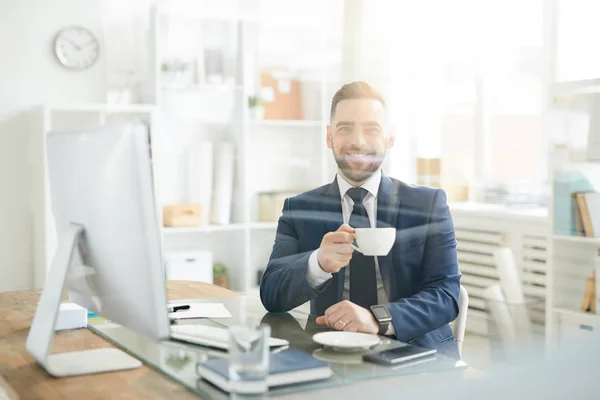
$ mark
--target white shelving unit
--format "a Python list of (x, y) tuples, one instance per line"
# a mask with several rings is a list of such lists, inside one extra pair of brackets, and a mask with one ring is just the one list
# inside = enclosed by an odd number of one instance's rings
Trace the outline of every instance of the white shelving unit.
[[(585, 289), (585, 280), (591, 277), (595, 266), (597, 252), (600, 247), (600, 237), (586, 237), (571, 235), (564, 231), (565, 227), (561, 225), (557, 227), (555, 218), (557, 210), (556, 185), (557, 174), (581, 172), (591, 176), (600, 177), (600, 163), (581, 159), (581, 155), (577, 155), (576, 160), (564, 160), (559, 165), (551, 160), (549, 167), (552, 190), (551, 203), (549, 209), (549, 235), (550, 239), (547, 282), (548, 291), (546, 299), (546, 343), (549, 352), (563, 344), (568, 344), (574, 341), (594, 335), (600, 338), (600, 315), (580, 311)], [(600, 78), (580, 81), (556, 83), (549, 90), (549, 113), (559, 111), (568, 112), (573, 110), (572, 105), (580, 95), (600, 94)], [(600, 190), (600, 186), (595, 186), (595, 190)]]
[(600, 247), (600, 238), (594, 237), (568, 236), (570, 235), (558, 235), (554, 234), (552, 237), (555, 242), (579, 243), (583, 244), (594, 245)]
[[(197, 12), (183, 10), (173, 6), (177, 1), (159, 2), (154, 14), (156, 30), (156, 68), (159, 72), (163, 63), (174, 58), (196, 57), (199, 49), (217, 46), (223, 50), (224, 83), (213, 84), (192, 79), (190, 84), (171, 86), (157, 73), (158, 107), (161, 117), (161, 143), (166, 147), (178, 141), (185, 143), (226, 140), (234, 144), (236, 156), (231, 224), (162, 229), (165, 252), (200, 249), (212, 252), (214, 262), (222, 262), (229, 268), (231, 289), (247, 293), (256, 293), (258, 270), (265, 268), (273, 245), (277, 221), (260, 221), (258, 217), (258, 192), (299, 192), (317, 187), (331, 180), (335, 171), (331, 155), (325, 144), (330, 99), (337, 88), (341, 57), (341, 24), (332, 23), (331, 15), (342, 15), (343, 2), (338, 0), (326, 3), (308, 2), (302, 10), (286, 7), (285, 2), (239, 1), (237, 10), (210, 9), (219, 6), (216, 2)], [(254, 119), (248, 107), (248, 98), (259, 93), (261, 71), (281, 68), (290, 70), (292, 79), (302, 82), (304, 119), (296, 120)], [(339, 10), (333, 14), (327, 10), (335, 7)], [(172, 133), (177, 130), (185, 133), (178, 136)], [(218, 38), (210, 36), (220, 31)], [(317, 6), (311, 13), (310, 6)]]
[[(186, 202), (184, 197), (173, 203), (166, 200), (169, 181), (182, 178), (179, 174), (165, 174), (170, 152), (178, 145), (182, 158), (191, 143), (228, 141), (236, 147), (230, 224), (192, 227), (161, 227), (164, 252), (199, 250), (212, 252), (214, 261), (228, 266), (232, 290), (251, 293), (256, 289), (257, 270), (265, 267), (273, 244), (277, 222), (259, 222), (257, 194), (263, 192), (298, 192), (317, 187), (331, 180), (335, 171), (332, 158), (325, 144), (330, 99), (339, 86), (338, 77), (341, 67), (341, 21), (343, 1), (337, 0), (327, 2), (307, 1), (300, 10), (286, 6), (285, 2), (261, 0), (230, 2), (187, 2), (160, 0), (151, 8), (151, 22), (147, 37), (151, 61), (148, 81), (142, 91), (148, 104), (111, 105), (107, 104), (45, 105), (36, 114), (39, 118), (31, 145), (31, 159), (34, 167), (32, 209), (35, 238), (35, 286), (42, 287), (57, 243), (50, 208), (45, 162), (45, 132), (57, 129), (74, 129), (139, 118), (148, 122), (152, 133), (157, 210), (162, 217), (162, 206)], [(259, 93), (260, 70), (284, 67), (291, 71), (290, 78), (302, 82), (304, 120), (278, 120), (252, 119), (248, 106), (248, 98)], [(205, 52), (205, 49), (221, 49), (222, 82), (215, 82), (214, 78), (182, 82), (164, 73), (163, 64), (178, 57)], [(226, 9), (237, 2), (237, 9)], [(277, 54), (277, 49), (283, 49), (285, 54)]]

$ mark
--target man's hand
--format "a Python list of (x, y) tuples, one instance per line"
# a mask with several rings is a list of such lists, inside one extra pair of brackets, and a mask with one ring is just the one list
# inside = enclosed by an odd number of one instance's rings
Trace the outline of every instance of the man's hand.
[(325, 325), (337, 330), (341, 330), (349, 332), (359, 332), (373, 334), (377, 334), (380, 328), (378, 323), (371, 312), (371, 311), (361, 307), (347, 300), (344, 300), (330, 307), (325, 311), (325, 315), (320, 316), (316, 319), (316, 323), (320, 325)]
[(350, 244), (354, 241), (354, 230), (355, 229), (346, 224), (344, 224), (339, 227), (337, 231), (328, 233), (323, 237), (317, 256), (319, 265), (323, 271), (330, 273), (336, 273), (342, 268), (348, 265), (352, 257), (353, 249)]

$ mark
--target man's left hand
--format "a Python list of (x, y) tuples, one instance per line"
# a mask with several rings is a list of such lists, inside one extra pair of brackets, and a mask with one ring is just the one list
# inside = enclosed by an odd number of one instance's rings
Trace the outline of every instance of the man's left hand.
[(325, 315), (320, 316), (316, 319), (316, 323), (320, 325), (325, 325), (337, 330), (351, 332), (359, 332), (373, 334), (379, 333), (379, 325), (371, 311), (357, 305), (347, 300), (344, 300), (330, 307), (325, 311)]

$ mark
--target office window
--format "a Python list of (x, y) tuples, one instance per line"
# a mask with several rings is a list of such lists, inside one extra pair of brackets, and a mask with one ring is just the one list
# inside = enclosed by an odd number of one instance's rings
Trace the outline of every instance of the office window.
[(483, 88), (482, 102), (484, 123), (483, 129), (489, 157), (484, 165), (485, 199), (492, 201), (503, 201), (534, 202), (543, 201), (547, 168), (545, 154), (546, 148), (542, 131), (541, 119), (543, 84), (542, 80), (543, 12), (543, 1), (529, 1), (527, 2), (498, 2), (487, 9), (486, 22), (483, 34), (482, 58), (483, 62), (482, 84)]
[(409, 132), (401, 132), (401, 141), (412, 144), (413, 158), (441, 158), (441, 182), (453, 201), (475, 200), (497, 202), (537, 202), (543, 199), (546, 178), (545, 147), (541, 127), (542, 87), (543, 1), (485, 1), (462, 0), (454, 2), (389, 2), (386, 22), (390, 27), (389, 34), (393, 42), (391, 55), (393, 96), (402, 98), (393, 114), (401, 127)]
[(598, 24), (598, 15), (600, 15), (600, 2), (593, 0), (557, 0), (556, 65), (556, 81), (568, 81), (600, 78), (600, 53), (594, 49), (595, 38), (600, 37), (600, 24)]

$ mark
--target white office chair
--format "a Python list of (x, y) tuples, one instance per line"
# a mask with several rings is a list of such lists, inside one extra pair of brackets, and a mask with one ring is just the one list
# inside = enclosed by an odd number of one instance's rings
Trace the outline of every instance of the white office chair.
[(466, 326), (469, 297), (466, 289), (461, 285), (460, 287), (459, 300), (459, 312), (457, 317), (453, 323), (453, 334), (459, 350), (459, 354), (462, 359), (462, 344), (463, 344)]

